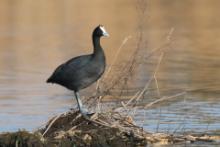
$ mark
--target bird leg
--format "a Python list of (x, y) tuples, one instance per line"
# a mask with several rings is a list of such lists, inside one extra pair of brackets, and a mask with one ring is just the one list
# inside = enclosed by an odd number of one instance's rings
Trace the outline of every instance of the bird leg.
[(84, 107), (83, 106), (78, 92), (74, 92), (76, 100), (77, 100), (77, 104), (80, 112), (84, 117), (85, 114), (85, 117), (88, 113), (88, 110)]

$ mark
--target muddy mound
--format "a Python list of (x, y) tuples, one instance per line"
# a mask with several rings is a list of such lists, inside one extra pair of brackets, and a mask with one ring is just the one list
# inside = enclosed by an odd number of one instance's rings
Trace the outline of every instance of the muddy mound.
[(59, 145), (60, 140), (68, 144), (79, 146), (90, 146), (99, 147), (107, 146), (105, 147), (112, 146), (128, 147), (131, 146), (143, 146), (147, 144), (146, 139), (142, 136), (146, 135), (142, 128), (135, 126), (131, 118), (123, 116), (118, 113), (101, 113), (92, 115), (87, 118), (83, 117), (80, 113), (72, 111), (61, 115), (50, 120), (45, 128), (40, 131), (45, 139), (50, 140)]

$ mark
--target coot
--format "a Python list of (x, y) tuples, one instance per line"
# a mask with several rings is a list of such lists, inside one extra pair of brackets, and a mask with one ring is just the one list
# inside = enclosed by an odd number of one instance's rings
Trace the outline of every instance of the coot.
[(105, 55), (103, 50), (100, 44), (100, 38), (103, 36), (109, 36), (109, 35), (106, 31), (103, 25), (98, 25), (94, 30), (92, 34), (92, 39), (94, 50), (92, 54), (84, 55), (73, 58), (57, 67), (53, 74), (48, 78), (47, 83), (55, 83), (63, 86), (69, 89), (74, 91), (75, 97), (77, 101), (78, 107), (80, 112), (84, 115), (88, 112), (87, 111), (83, 106), (78, 91), (87, 87), (99, 79), (104, 72), (106, 63), (105, 62)]

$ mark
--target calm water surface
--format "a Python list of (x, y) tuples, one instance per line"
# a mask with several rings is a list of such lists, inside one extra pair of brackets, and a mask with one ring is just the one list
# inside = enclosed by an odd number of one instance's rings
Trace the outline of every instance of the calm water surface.
[[(28, 130), (33, 130), (45, 124), (49, 118), (59, 113), (64, 112), (74, 106), (73, 93), (57, 85), (50, 85), (45, 83), (46, 80), (57, 66), (63, 62), (75, 56), (82, 54), (90, 53), (92, 48), (90, 35), (93, 28), (98, 24), (104, 24), (110, 34), (110, 38), (102, 39), (102, 43), (106, 53), (108, 66), (112, 64), (116, 52), (125, 37), (132, 36), (122, 48), (118, 59), (113, 65), (119, 66), (128, 60), (137, 46), (139, 32), (141, 29), (142, 35), (142, 39), (140, 43), (141, 48), (141, 54), (145, 57), (155, 49), (162, 46), (164, 55), (157, 74), (156, 73), (160, 94), (156, 89), (155, 82), (152, 82), (148, 92), (140, 103), (146, 104), (155, 100), (163, 96), (171, 96), (186, 91), (186, 94), (178, 97), (164, 104), (145, 110), (138, 110), (135, 116), (137, 123), (150, 131), (159, 132), (167, 132), (171, 133), (189, 131), (206, 132), (220, 130), (220, 29), (219, 8), (220, 2), (217, 0), (204, 0), (166, 1), (158, 0), (145, 2), (140, 0), (133, 1), (129, 0), (119, 0), (107, 1), (97, 0), (90, 2), (64, 0), (32, 1), (27, 0), (15, 1), (2, 0), (0, 3), (0, 112), (0, 131), (15, 131), (20, 128), (24, 128)], [(142, 89), (154, 72), (160, 53), (158, 53), (150, 58), (146, 59), (141, 58), (139, 67), (132, 82), (129, 87), (132, 96), (138, 89)], [(88, 96), (95, 93), (95, 85), (82, 91), (82, 96)], [(171, 36), (172, 40), (168, 47), (163, 47), (163, 45), (172, 27), (174, 31)], [(111, 100), (108, 100), (107, 106), (112, 104)], [(109, 76), (113, 76), (115, 72), (111, 72)]]

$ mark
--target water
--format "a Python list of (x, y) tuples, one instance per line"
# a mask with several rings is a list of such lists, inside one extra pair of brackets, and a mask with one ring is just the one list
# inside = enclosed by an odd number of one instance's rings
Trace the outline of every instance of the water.
[[(92, 48), (90, 35), (93, 28), (100, 23), (104, 24), (111, 37), (101, 40), (107, 56), (108, 67), (112, 62), (115, 54), (124, 38), (130, 35), (132, 38), (124, 45), (120, 54), (120, 58), (115, 65), (119, 65), (131, 55), (137, 45), (138, 32), (140, 24), (143, 24), (142, 33), (143, 33), (141, 45), (143, 55), (148, 54), (153, 50), (161, 46), (166, 41), (167, 35), (173, 27), (172, 42), (168, 47), (162, 47), (165, 53), (157, 73), (157, 79), (160, 93), (156, 92), (154, 82), (151, 83), (149, 94), (144, 97), (143, 104), (146, 104), (162, 96), (171, 96), (187, 90), (187, 94), (172, 100), (167, 103), (145, 110), (139, 110), (135, 117), (138, 124), (147, 130), (155, 132), (170, 132), (168, 133), (189, 131), (206, 132), (215, 131), (220, 129), (220, 104), (219, 100), (220, 96), (220, 67), (220, 53), (219, 49), (220, 43), (220, 21), (218, 17), (219, 6), (220, 2), (217, 0), (210, 1), (206, 0), (165, 1), (160, 0), (144, 2), (140, 0), (135, 1), (121, 0), (106, 1), (96, 0), (91, 2), (75, 1), (31, 1), (26, 0), (18, 1), (14, 1), (2, 0), (0, 4), (0, 108), (0, 131), (14, 131), (24, 128), (31, 131), (45, 124), (49, 118), (59, 113), (66, 111), (74, 105), (73, 96), (72, 92), (65, 89), (57, 85), (50, 85), (45, 83), (46, 80), (57, 66), (67, 60), (73, 57), (81, 54), (90, 53)], [(142, 64), (135, 76), (135, 80), (130, 89), (138, 89), (144, 86), (154, 72), (160, 53), (146, 60), (140, 60)], [(82, 95), (87, 96), (94, 94), (94, 85), (82, 91)], [(143, 14), (144, 7), (145, 3), (147, 8)]]

